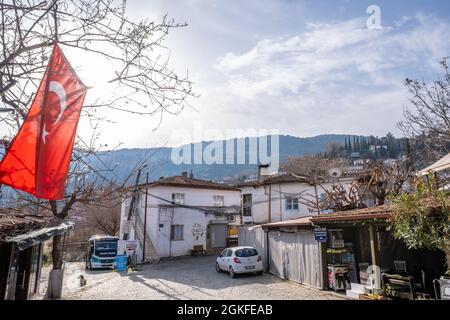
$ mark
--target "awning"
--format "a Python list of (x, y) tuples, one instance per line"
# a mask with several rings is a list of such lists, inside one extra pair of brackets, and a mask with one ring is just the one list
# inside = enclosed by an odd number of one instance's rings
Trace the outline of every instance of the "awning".
[(57, 226), (38, 229), (26, 234), (22, 234), (14, 237), (8, 237), (4, 239), (4, 242), (13, 243), (20, 249), (18, 250), (23, 250), (49, 239), (56, 235), (63, 234), (72, 229), (73, 229), (74, 223), (72, 222), (63, 222)]
[(296, 219), (288, 220), (286, 220), (277, 222), (267, 223), (262, 225), (263, 228), (278, 227), (284, 227), (303, 226), (311, 226), (311, 221), (309, 220), (313, 217), (311, 216), (307, 216)]
[(384, 206), (379, 206), (361, 209), (357, 209), (346, 211), (335, 212), (327, 214), (322, 214), (311, 218), (311, 222), (315, 224), (330, 223), (334, 223), (347, 222), (352, 223), (365, 221), (372, 220), (388, 220), (393, 212), (393, 207), (388, 205), (382, 205)]
[(419, 171), (417, 175), (420, 176), (428, 175), (430, 173), (438, 172), (443, 170), (450, 169), (450, 153), (449, 153), (441, 159), (436, 162), (435, 163), (420, 171)]

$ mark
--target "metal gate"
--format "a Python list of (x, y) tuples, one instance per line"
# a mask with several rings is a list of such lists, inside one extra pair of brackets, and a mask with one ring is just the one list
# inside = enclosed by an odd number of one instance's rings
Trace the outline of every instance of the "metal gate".
[(227, 243), (227, 224), (210, 224), (209, 227), (210, 238), (209, 247), (212, 248), (222, 248), (226, 247)]
[(268, 264), (266, 252), (267, 248), (267, 238), (265, 233), (261, 226), (252, 226), (250, 227), (243, 227), (239, 228), (239, 232), (238, 243), (239, 246), (251, 246), (255, 248), (258, 252), (261, 257), (263, 262), (264, 270), (268, 270)]
[(274, 231), (270, 231), (268, 236), (269, 248), (269, 268), (272, 273), (282, 278), (318, 288), (322, 288), (322, 270), (320, 256), (319, 244), (315, 240), (312, 230), (306, 230), (293, 233)]

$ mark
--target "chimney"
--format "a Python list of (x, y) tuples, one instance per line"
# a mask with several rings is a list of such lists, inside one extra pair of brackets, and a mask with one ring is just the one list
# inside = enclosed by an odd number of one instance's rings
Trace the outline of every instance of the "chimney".
[(268, 176), (270, 176), (270, 171), (269, 173), (270, 165), (268, 164), (260, 164), (262, 165), (258, 165), (258, 180), (262, 181), (263, 180)]
[(183, 171), (185, 172), (181, 172), (183, 173), (181, 174), (183, 178), (188, 178), (188, 172), (187, 171)]

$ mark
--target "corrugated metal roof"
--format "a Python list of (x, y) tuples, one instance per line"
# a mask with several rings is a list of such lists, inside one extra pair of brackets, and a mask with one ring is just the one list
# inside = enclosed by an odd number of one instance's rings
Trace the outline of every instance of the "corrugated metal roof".
[(303, 217), (296, 219), (288, 220), (263, 224), (262, 227), (280, 227), (299, 226), (306, 226), (311, 225), (311, 221), (309, 220), (314, 216), (305, 216), (307, 217)]

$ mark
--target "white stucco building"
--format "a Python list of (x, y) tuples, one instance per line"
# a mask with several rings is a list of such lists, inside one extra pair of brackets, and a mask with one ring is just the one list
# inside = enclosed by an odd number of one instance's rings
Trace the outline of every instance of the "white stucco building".
[[(269, 176), (265, 176), (256, 181), (247, 182), (239, 185), (241, 192), (243, 208), (242, 213), (243, 224), (258, 224), (296, 219), (301, 217), (308, 216), (315, 214), (304, 202), (301, 198), (314, 200), (316, 192), (314, 185), (304, 177), (289, 173)], [(319, 201), (326, 198), (326, 194), (323, 188), (330, 188), (335, 181), (321, 181), (320, 186), (317, 186), (317, 196)], [(347, 189), (353, 180), (348, 178), (343, 178), (338, 181)]]
[[(233, 227), (240, 225), (240, 190), (226, 185), (188, 177), (186, 172), (179, 176), (162, 178), (147, 185), (140, 185), (133, 214), (129, 222), (127, 221), (130, 207), (131, 195), (122, 202), (121, 217), (120, 239), (138, 240), (143, 246), (144, 221), (146, 221), (145, 259), (187, 255), (196, 247), (202, 246), (204, 250), (222, 248), (227, 246), (232, 234)], [(145, 197), (147, 189), (147, 212), (145, 215)]]

